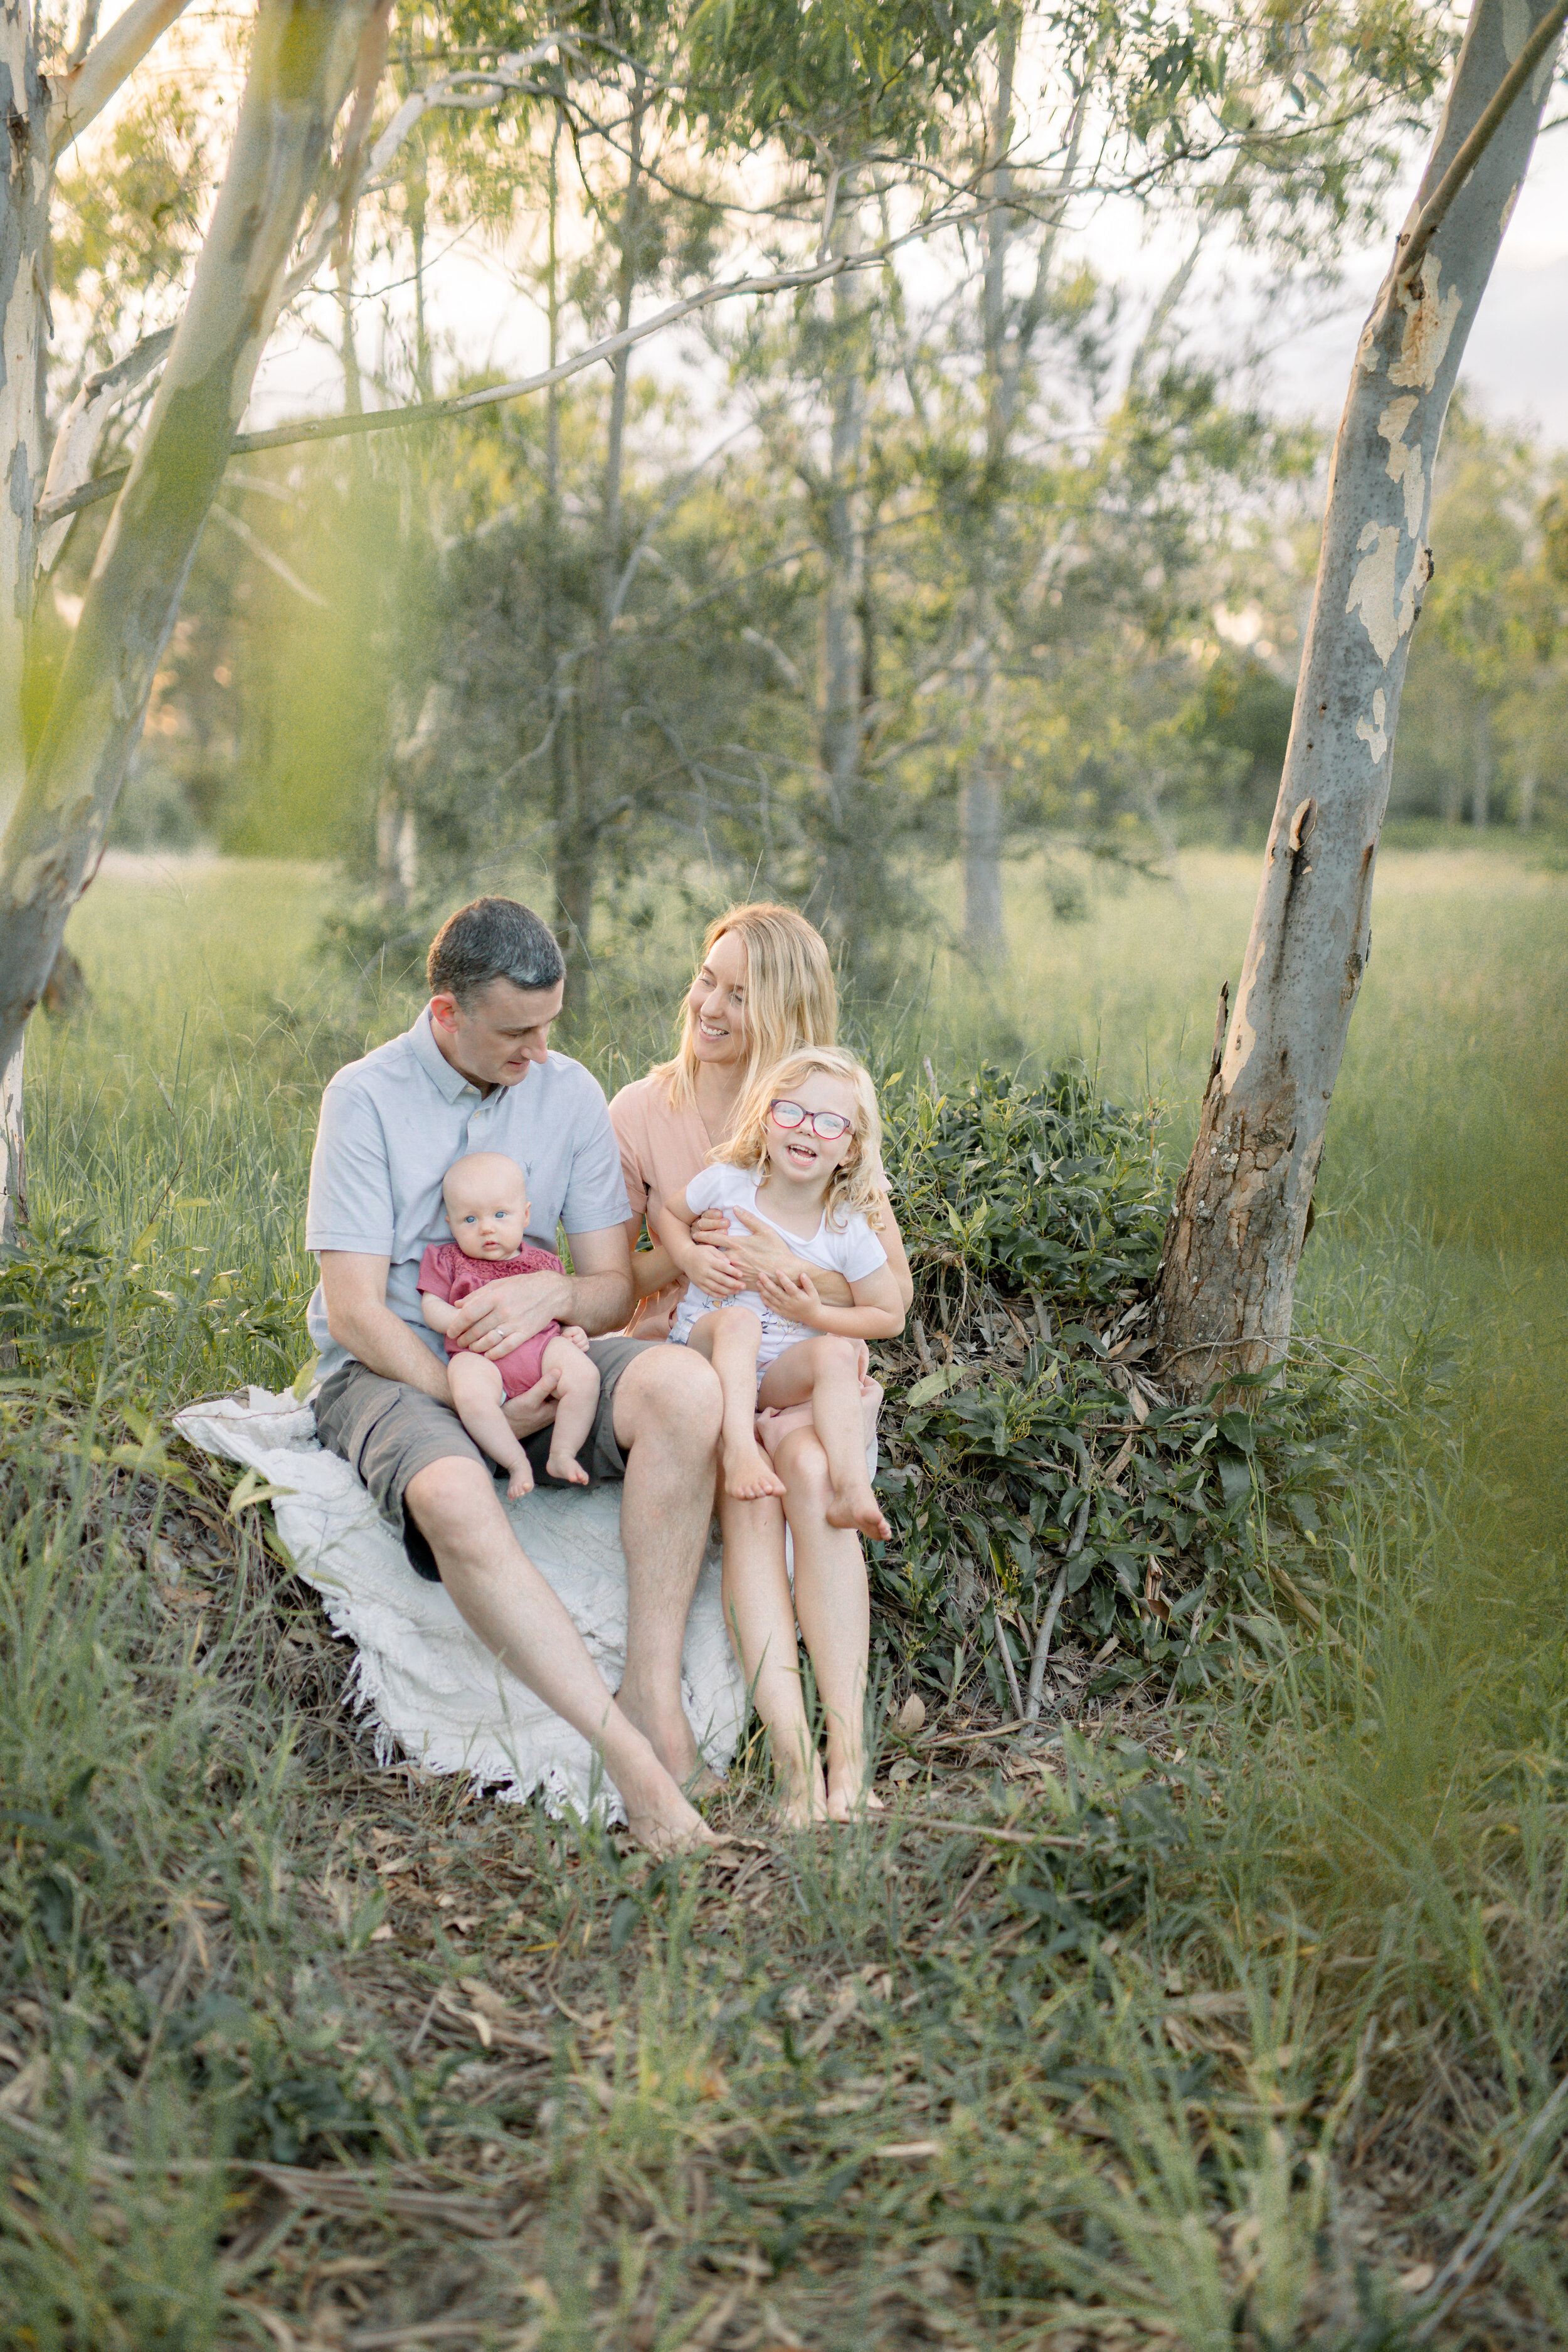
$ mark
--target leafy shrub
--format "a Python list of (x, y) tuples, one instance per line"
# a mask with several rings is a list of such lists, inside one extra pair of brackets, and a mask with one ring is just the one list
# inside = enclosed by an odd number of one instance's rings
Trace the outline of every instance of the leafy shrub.
[(915, 1280), (915, 1302), (904, 1339), (878, 1356), (889, 1393), (883, 1488), (896, 1538), (873, 1566), (883, 1631), (912, 1673), (952, 1688), (977, 1663), (998, 1706), (1014, 1706), (1058, 1577), (1063, 1615), (1082, 1634), (1124, 1654), (1103, 1666), (1103, 1686), (1158, 1666), (1188, 1690), (1205, 1680), (1203, 1648), (1225, 1622), (1214, 1604), (1248, 1589), (1273, 1606), (1283, 1576), (1286, 1601), (1311, 1620), (1302, 1540), (1318, 1524), (1314, 1494), (1340, 1472), (1344, 1441), (1333, 1380), (1302, 1375), (1236, 1383), (1226, 1398), (1177, 1406), (1146, 1371), (1148, 1312), (1169, 1202), (1153, 1121), (1100, 1099), (1079, 1065), (1028, 1087), (989, 1066), (951, 1094), (890, 1081), (884, 1091), (889, 1171)]

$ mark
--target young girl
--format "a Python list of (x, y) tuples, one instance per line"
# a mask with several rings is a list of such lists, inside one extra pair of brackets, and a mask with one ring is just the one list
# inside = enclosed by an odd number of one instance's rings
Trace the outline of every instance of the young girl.
[[(755, 1439), (755, 1411), (808, 1402), (830, 1473), (829, 1524), (886, 1540), (891, 1532), (875, 1499), (866, 1465), (858, 1387), (871, 1339), (894, 1337), (903, 1328), (903, 1309), (886, 1252), (871, 1228), (880, 1167), (880, 1120), (869, 1076), (853, 1056), (836, 1048), (807, 1047), (763, 1072), (748, 1090), (722, 1156), (661, 1206), (658, 1234), (676, 1266), (691, 1279), (670, 1332), (671, 1340), (692, 1345), (712, 1361), (723, 1391), (722, 1475), (727, 1493), (743, 1498), (782, 1494), (784, 1487)], [(796, 1257), (844, 1276), (853, 1304), (829, 1307), (805, 1272), (770, 1278), (779, 1307), (745, 1289), (721, 1302), (698, 1286), (701, 1262), (689, 1234), (693, 1219), (710, 1208), (750, 1210), (785, 1236)]]

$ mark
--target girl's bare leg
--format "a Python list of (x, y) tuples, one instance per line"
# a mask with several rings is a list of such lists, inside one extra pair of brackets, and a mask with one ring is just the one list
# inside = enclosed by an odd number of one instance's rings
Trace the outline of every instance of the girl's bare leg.
[(815, 1431), (827, 1462), (831, 1486), (826, 1515), (829, 1526), (888, 1541), (892, 1532), (876, 1499), (867, 1469), (863, 1438), (860, 1380), (865, 1356), (864, 1342), (835, 1335), (817, 1335), (784, 1350), (764, 1374), (757, 1397), (763, 1407), (793, 1404), (809, 1389)]
[(723, 1419), (721, 1446), (721, 1484), (726, 1495), (740, 1501), (783, 1496), (783, 1485), (756, 1440), (754, 1424), (757, 1395), (756, 1365), (763, 1328), (759, 1319), (748, 1307), (728, 1307), (700, 1317), (693, 1327), (688, 1344), (712, 1362), (723, 1395)]
[(542, 1356), (542, 1371), (553, 1378), (558, 1401), (546, 1466), (552, 1477), (585, 1486), (589, 1477), (575, 1457), (594, 1425), (601, 1384), (597, 1368), (584, 1352), (562, 1334), (549, 1340)]
[(754, 1706), (766, 1732), (778, 1790), (779, 1817), (786, 1827), (799, 1827), (826, 1817), (826, 1790), (806, 1714), (799, 1665), (795, 1612), (784, 1564), (783, 1511), (776, 1496), (744, 1499), (725, 1494), (721, 1484), (718, 1506), (722, 1544), (722, 1597), (725, 1618)]
[(870, 1786), (865, 1737), (865, 1703), (868, 1667), (869, 1607), (865, 1556), (858, 1535), (830, 1523), (826, 1513), (834, 1488), (827, 1457), (815, 1431), (796, 1428), (780, 1439), (776, 1460), (786, 1485), (785, 1509), (794, 1540), (795, 1570), (794, 1605), (814, 1671), (826, 1728), (826, 1809), (829, 1819), (844, 1822), (867, 1810), (882, 1810)]
[(447, 1361), (448, 1382), (453, 1405), (465, 1429), (489, 1457), (510, 1473), (507, 1492), (514, 1499), (532, 1490), (532, 1474), (521, 1443), (505, 1418), (503, 1381), (499, 1368), (488, 1359), (466, 1349)]

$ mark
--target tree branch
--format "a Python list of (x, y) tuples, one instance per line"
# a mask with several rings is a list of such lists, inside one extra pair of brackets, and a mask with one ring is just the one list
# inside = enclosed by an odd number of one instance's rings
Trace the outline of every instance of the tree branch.
[[(600, 339), (570, 360), (535, 375), (447, 398), (395, 408), (320, 419), (234, 436), (231, 455), (241, 456), (262, 450), (394, 430), (461, 415), (531, 394), (581, 373), (694, 314), (730, 299), (767, 296), (818, 285), (850, 270), (881, 267), (887, 251), (879, 248), (855, 255), (841, 255), (797, 270), (719, 282), (670, 305), (633, 327)], [(114, 494), (127, 477), (128, 467), (95, 478), (66, 498), (39, 507), (37, 519), (40, 529)]]
[(99, 114), (156, 41), (184, 10), (189, 0), (132, 0), (132, 4), (79, 63), (71, 67), (53, 83), (48, 115), (50, 161), (57, 158)]
[(1426, 253), (1455, 199), (1511, 108), (1523, 87), (1568, 22), (1568, 0), (1561, 0), (1536, 26), (1421, 211), (1408, 238), (1394, 280), (1394, 287), (1410, 283), (1418, 272)]

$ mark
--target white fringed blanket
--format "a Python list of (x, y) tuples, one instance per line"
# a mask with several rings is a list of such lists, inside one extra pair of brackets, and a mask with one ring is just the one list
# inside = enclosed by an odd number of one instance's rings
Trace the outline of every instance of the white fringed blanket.
[[(595, 1773), (589, 1746), (501, 1665), (468, 1629), (443, 1588), (416, 1576), (400, 1545), (346, 1464), (320, 1446), (310, 1407), (253, 1386), (246, 1397), (198, 1402), (177, 1414), (175, 1426), (191, 1445), (257, 1470), (271, 1488), (278, 1534), (296, 1569), (321, 1594), (332, 1629), (356, 1646), (353, 1700), (373, 1728), (377, 1755), (384, 1762), (397, 1750), (434, 1773), (461, 1772), (518, 1802), (541, 1790), (550, 1807), (624, 1818), (616, 1793)], [(625, 1662), (626, 1580), (618, 1528), (621, 1489), (610, 1485), (583, 1495), (546, 1490), (504, 1505), (521, 1545), (568, 1609), (609, 1688), (619, 1684)], [(722, 1772), (733, 1757), (745, 1714), (744, 1686), (722, 1623), (718, 1552), (710, 1548), (685, 1633), (682, 1681), (686, 1710), (710, 1766)]]

